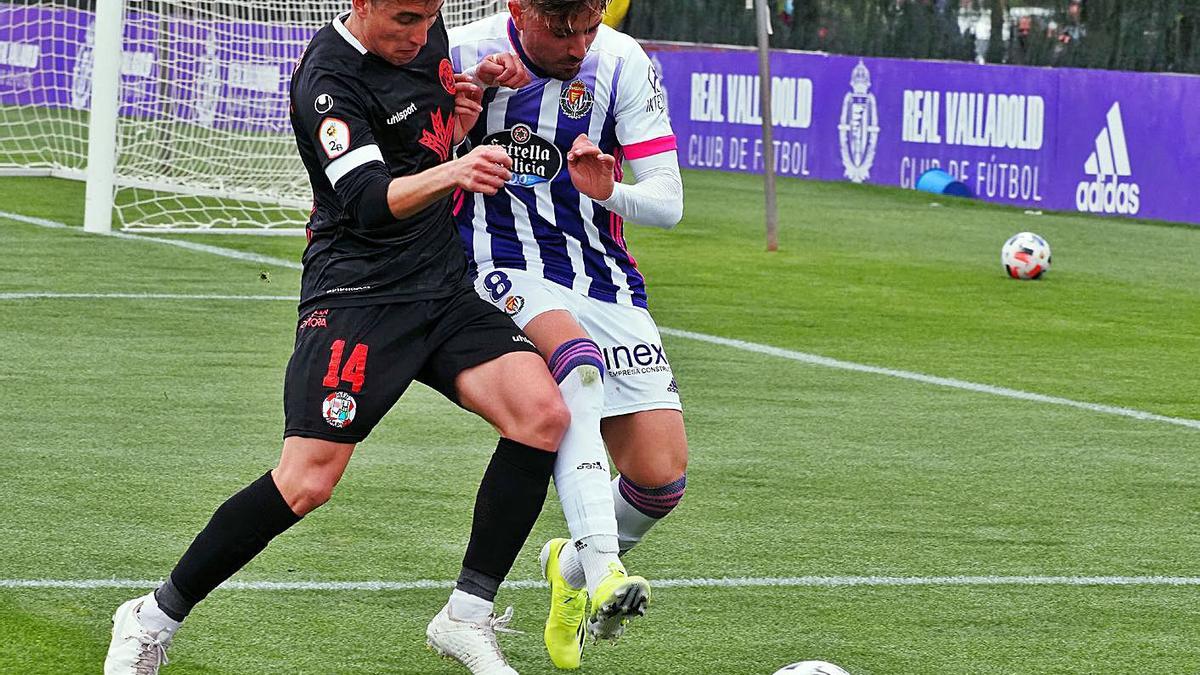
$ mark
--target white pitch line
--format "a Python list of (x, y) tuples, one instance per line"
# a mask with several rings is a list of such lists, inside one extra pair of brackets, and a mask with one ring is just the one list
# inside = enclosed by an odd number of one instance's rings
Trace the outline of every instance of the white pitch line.
[(660, 332), (665, 335), (695, 340), (829, 368), (881, 375), (945, 387), (1028, 401), (1071, 407), (1099, 413), (1122, 416), (1141, 420), (1161, 422), (1200, 430), (1200, 420), (1171, 417), (1128, 408), (1097, 404), (1013, 389), (930, 375), (839, 360), (818, 355), (733, 339), (666, 327), (660, 327)]
[[(1134, 576), (944, 576), (922, 577), (848, 576), (803, 576), (799, 577), (755, 577), (655, 579), (655, 588), (719, 588), (780, 587), (803, 588), (875, 587), (1015, 586), (1159, 586), (1182, 587), (1200, 586), (1200, 577)], [(452, 588), (455, 582), (450, 580), (416, 580), (412, 581), (295, 581), (289, 582), (267, 581), (228, 581), (219, 588), (226, 590), (253, 591), (407, 591)], [(0, 579), (0, 589), (150, 589), (158, 586), (161, 581), (120, 579)], [(503, 583), (506, 589), (546, 589), (548, 584), (541, 580), (512, 580)]]
[(286, 301), (299, 302), (299, 296), (262, 295), (185, 294), (167, 293), (78, 293), (56, 292), (2, 292), (0, 296), (0, 300), (49, 299), (103, 299), (178, 300), (265, 301)]
[[(1007, 388), (840, 360), (813, 354), (745, 341), (666, 327), (659, 327), (662, 334), (709, 343), (829, 368), (874, 374), (945, 387), (1033, 402), (1064, 406), (1099, 413), (1170, 424), (1200, 430), (1200, 420), (1166, 416), (1135, 409), (1091, 403)], [(235, 250), (183, 241), (167, 240), (123, 233), (114, 233), (110, 236), (167, 244), (216, 255), (297, 269), (302, 267), (299, 263)], [(62, 223), (0, 211), (0, 217), (45, 227), (60, 228), (69, 226)], [(241, 296), (237, 299), (248, 298), (252, 299), (257, 296)], [(110, 297), (98, 293), (96, 297)]]
[(69, 228), (73, 227), (63, 223), (50, 220), (2, 211), (0, 211), (0, 216), (14, 221), (55, 229)]
[[(298, 262), (274, 257), (188, 241), (162, 238), (119, 232), (111, 232), (104, 235), (120, 239), (140, 241), (172, 246), (238, 260), (299, 270), (303, 266)], [(36, 218), (4, 211), (0, 211), (0, 217), (19, 222), (55, 229), (67, 228), (83, 232), (81, 228), (73, 227), (63, 223), (40, 218)]]

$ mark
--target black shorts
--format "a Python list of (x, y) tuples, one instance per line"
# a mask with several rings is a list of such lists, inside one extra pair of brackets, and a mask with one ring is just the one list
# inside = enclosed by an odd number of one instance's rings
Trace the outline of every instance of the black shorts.
[(367, 435), (415, 379), (431, 387), (458, 404), (455, 379), (464, 370), (511, 352), (538, 350), (508, 316), (467, 288), (460, 293), (446, 298), (355, 307), (339, 307), (311, 310), (298, 321), (294, 352), (287, 367), (284, 390), (285, 436), (301, 436), (356, 444)]

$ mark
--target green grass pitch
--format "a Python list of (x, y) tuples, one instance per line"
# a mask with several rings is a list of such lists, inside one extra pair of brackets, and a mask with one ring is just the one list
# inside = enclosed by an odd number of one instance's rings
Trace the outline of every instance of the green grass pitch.
[[(632, 674), (764, 674), (804, 658), (834, 661), (856, 674), (1200, 672), (1200, 588), (1193, 584), (1073, 585), (1049, 577), (1200, 577), (1200, 430), (1185, 421), (1200, 419), (1200, 228), (1021, 211), (877, 188), (785, 180), (780, 183), (780, 252), (764, 252), (760, 181), (748, 176), (686, 172), (686, 217), (675, 231), (627, 228), (659, 325), (859, 363), (1152, 413), (1185, 423), (1148, 420), (817, 365), (671, 335), (664, 339), (684, 397), (692, 455), (684, 503), (626, 561), (652, 580), (731, 579), (729, 586), (662, 585), (649, 611), (618, 644), (589, 647), (582, 672)], [(296, 296), (298, 271), (135, 239), (91, 236), (77, 229), (44, 228), (0, 216), (0, 377), (6, 410), (0, 452), (0, 673), (95, 673), (101, 668), (113, 609), (134, 589), (19, 587), (33, 580), (161, 579), (220, 501), (274, 464), (280, 443), (282, 378), (296, 317), (292, 301), (13, 297), (18, 293), (137, 293)], [(359, 449), (331, 503), (308, 517), (234, 578), (239, 581), (446, 581), (455, 576), (468, 533), (470, 504), (495, 437), (487, 425), (417, 384)], [(244, 673), (465, 673), (424, 649), (423, 627), (444, 601), (448, 588), (417, 590), (217, 590), (179, 632), (165, 675)], [(79, 225), (84, 186), (54, 179), (0, 179), (0, 211)], [(500, 638), (521, 673), (554, 673), (541, 647), (544, 590), (506, 587), (497, 604), (515, 606), (517, 634)], [(1006, 236), (1036, 230), (1054, 247), (1054, 267), (1042, 282), (1005, 279), (997, 258)], [(299, 237), (174, 236), (181, 239), (297, 261), (304, 241)], [(536, 549), (565, 528), (553, 495), (511, 578), (536, 580)], [(928, 580), (922, 585), (744, 585), (749, 577), (905, 577)], [(946, 584), (934, 577), (1011, 577), (1010, 583)]]

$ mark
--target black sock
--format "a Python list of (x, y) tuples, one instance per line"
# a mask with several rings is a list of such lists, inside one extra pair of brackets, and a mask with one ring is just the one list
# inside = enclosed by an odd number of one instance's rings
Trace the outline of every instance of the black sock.
[(273, 538), (300, 520), (289, 507), (274, 482), (271, 473), (267, 473), (230, 498), (219, 507), (203, 530), (198, 534), (170, 575), (169, 579), (155, 591), (156, 601), (165, 614), (177, 621), (182, 621), (195, 605), (262, 551)]
[(463, 562), (463, 569), (456, 585), (458, 589), (489, 601), (493, 600), (501, 581), (507, 576), (543, 507), (556, 455), (506, 438), (501, 438), (481, 481), (475, 504), (471, 535)]

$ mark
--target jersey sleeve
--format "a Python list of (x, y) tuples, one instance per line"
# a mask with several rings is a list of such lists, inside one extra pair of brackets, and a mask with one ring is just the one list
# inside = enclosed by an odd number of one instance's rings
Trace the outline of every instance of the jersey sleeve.
[(617, 83), (616, 104), (616, 135), (627, 159), (637, 159), (665, 152), (676, 150), (676, 141), (666, 109), (666, 99), (658, 73), (642, 47), (631, 40), (632, 44)]
[(374, 138), (369, 121), (369, 113), (360, 98), (346, 82), (326, 74), (320, 74), (310, 80), (300, 84), (293, 90), (293, 99), (299, 127), (296, 132), (304, 137), (300, 141), (311, 143), (317, 160), (335, 190), (339, 180), (358, 168), (374, 162), (383, 163), (382, 153)]

